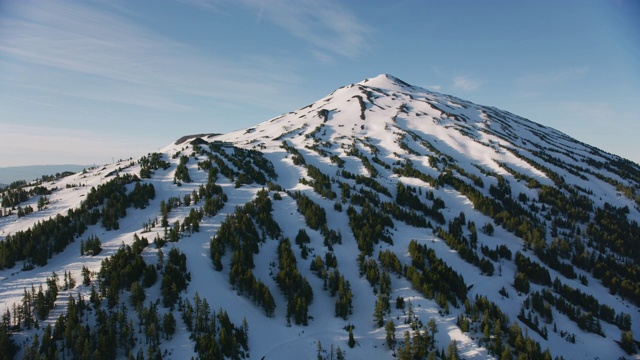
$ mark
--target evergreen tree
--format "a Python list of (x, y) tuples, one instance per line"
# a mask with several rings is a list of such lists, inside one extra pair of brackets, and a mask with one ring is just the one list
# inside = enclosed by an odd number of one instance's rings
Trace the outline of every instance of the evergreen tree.
[(386, 341), (389, 348), (390, 349), (394, 349), (395, 347), (396, 340), (395, 333), (395, 325), (393, 321), (394, 320), (389, 320), (385, 326), (386, 336)]

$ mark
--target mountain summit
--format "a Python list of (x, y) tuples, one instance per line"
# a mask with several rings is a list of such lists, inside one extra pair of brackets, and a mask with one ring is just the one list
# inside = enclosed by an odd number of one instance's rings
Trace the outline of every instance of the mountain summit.
[(175, 143), (139, 159), (88, 169), (81, 173), (6, 189), (2, 194), (0, 225), (0, 298), (5, 310), (0, 335), (1, 353), (31, 358), (78, 357), (227, 358), (393, 358), (409, 359), (500, 358), (621, 358), (635, 355), (640, 313), (640, 168), (632, 162), (583, 143), (560, 132), (505, 111), (422, 89), (385, 74), (340, 88), (312, 104), (249, 128), (225, 134), (202, 134), (182, 137)]

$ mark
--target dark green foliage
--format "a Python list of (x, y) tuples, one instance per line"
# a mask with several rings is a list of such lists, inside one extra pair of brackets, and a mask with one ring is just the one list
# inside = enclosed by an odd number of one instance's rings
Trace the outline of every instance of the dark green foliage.
[(265, 240), (259, 235), (253, 220), (259, 224), (263, 233), (272, 237), (276, 237), (282, 232), (271, 215), (272, 205), (267, 191), (263, 189), (258, 192), (256, 199), (242, 207), (238, 207), (235, 213), (228, 216), (226, 220), (222, 222), (215, 236), (210, 240), (210, 253), (214, 268), (218, 271), (223, 270), (222, 258), (225, 254), (228, 247), (232, 249), (229, 278), (229, 282), (239, 293), (247, 295), (258, 305), (263, 307), (267, 316), (272, 316), (275, 309), (275, 301), (268, 287), (253, 275), (253, 254), (259, 252), (258, 244)]
[(182, 312), (182, 318), (195, 343), (195, 349), (200, 359), (219, 359), (228, 358), (236, 360), (243, 359), (249, 357), (248, 336), (248, 326), (245, 320), (240, 327), (234, 324), (230, 319), (226, 311), (221, 308), (218, 312), (212, 311), (206, 299), (201, 299), (197, 293), (194, 296), (194, 302), (193, 306), (189, 300), (185, 300)]
[(633, 338), (633, 333), (630, 331), (626, 331), (621, 334), (621, 338), (619, 343), (621, 348), (627, 352), (627, 354), (635, 354), (636, 352), (636, 346), (635, 342)]
[[(495, 356), (502, 355), (505, 349), (514, 349), (519, 356), (524, 356), (530, 359), (553, 359), (549, 350), (542, 351), (540, 344), (531, 338), (519, 327), (517, 322), (511, 323), (507, 314), (503, 313), (497, 305), (486, 298), (476, 296), (475, 302), (465, 302), (465, 313), (471, 324), (476, 324), (483, 330), (484, 336), (483, 341), (489, 352)], [(507, 358), (511, 359), (510, 354)]]
[(484, 257), (481, 259), (478, 255), (475, 249), (476, 245), (463, 236), (463, 227), (465, 220), (464, 213), (461, 213), (459, 217), (454, 218), (449, 224), (449, 231), (446, 231), (439, 227), (438, 227), (434, 233), (445, 241), (450, 248), (457, 251), (460, 257), (469, 263), (478, 267), (484, 275), (492, 276), (494, 272), (494, 265)]
[(87, 241), (81, 240), (81, 255), (86, 255), (93, 256), (97, 255), (102, 251), (101, 242), (97, 236), (93, 235), (85, 239)]
[(134, 207), (144, 209), (148, 205), (150, 200), (155, 198), (155, 189), (153, 184), (140, 184), (140, 182), (136, 182), (133, 190), (129, 194), (129, 200)]
[(192, 181), (189, 175), (189, 173), (188, 169), (186, 165), (189, 161), (189, 157), (185, 155), (181, 155), (179, 163), (174, 174), (174, 182), (180, 182), (189, 183)]
[(186, 255), (175, 248), (170, 249), (167, 260), (164, 267), (163, 276), (160, 289), (164, 306), (173, 308), (179, 297), (179, 293), (187, 288), (188, 283), (192, 277), (188, 271), (187, 273), (186, 260)]
[(327, 224), (326, 215), (326, 211), (307, 196), (301, 192), (297, 192), (294, 196), (298, 206), (298, 211), (305, 217), (305, 221), (310, 228), (315, 230), (319, 230), (323, 226)]
[(126, 215), (126, 209), (132, 204), (127, 194), (125, 185), (138, 180), (137, 177), (127, 174), (118, 176), (108, 182), (91, 189), (82, 205), (77, 210), (69, 209), (66, 216), (59, 214), (47, 220), (38, 222), (26, 230), (16, 232), (7, 236), (0, 244), (0, 268), (12, 268), (17, 261), (26, 261), (25, 268), (31, 268), (35, 265), (42, 266), (56, 253), (60, 252), (77, 237), (82, 235), (89, 225), (95, 225), (100, 219), (107, 230), (119, 228), (118, 219)]
[(399, 260), (396, 254), (392, 252), (388, 249), (385, 250), (378, 253), (378, 259), (383, 269), (389, 271), (394, 272), (399, 275), (402, 274), (402, 265)]
[(438, 186), (438, 180), (432, 177), (427, 174), (421, 172), (413, 167), (413, 163), (408, 158), (403, 162), (402, 167), (393, 167), (393, 173), (402, 176), (408, 177), (417, 178), (434, 187)]
[(300, 229), (295, 239), (295, 243), (299, 245), (306, 244), (310, 243), (310, 239), (308, 235), (304, 229)]
[(136, 281), (131, 285), (130, 290), (131, 295), (130, 296), (130, 300), (133, 306), (136, 307), (142, 304), (146, 297), (144, 290), (140, 283)]
[(124, 245), (112, 256), (103, 260), (99, 274), (100, 280), (100, 293), (106, 295), (110, 307), (116, 306), (119, 301), (119, 295), (121, 290), (129, 290), (134, 282), (138, 281), (144, 272), (146, 265), (139, 251), (133, 251), (132, 247), (128, 245)]
[(524, 273), (518, 272), (515, 276), (514, 281), (514, 285), (515, 289), (519, 291), (524, 293), (528, 293), (530, 289), (530, 285), (528, 277)]
[(381, 241), (385, 242), (389, 244), (393, 244), (393, 240), (384, 229), (387, 227), (393, 228), (393, 223), (387, 214), (377, 210), (373, 207), (369, 205), (363, 207), (359, 214), (353, 206), (349, 206), (347, 212), (349, 219), (349, 225), (358, 244), (358, 250), (368, 256), (372, 256), (374, 245)]
[[(363, 165), (368, 172), (371, 178), (376, 178), (379, 174), (378, 170), (370, 162), (368, 157), (361, 153), (358, 149), (356, 145), (355, 139), (346, 154), (346, 155), (350, 156), (354, 156), (360, 159)], [(362, 142), (366, 146), (374, 146), (370, 144)]]
[(490, 236), (493, 235), (494, 231), (494, 228), (492, 224), (488, 222), (480, 229), (485, 233), (485, 234)]
[(343, 168), (344, 166), (345, 161), (341, 159), (341, 158), (336, 155), (331, 155), (330, 158), (331, 163), (336, 163), (339, 168)]
[(146, 156), (144, 156), (138, 161), (141, 167), (140, 174), (140, 178), (150, 178), (154, 171), (160, 168), (167, 169), (170, 167), (170, 163), (162, 159), (163, 155), (159, 153), (151, 153)]
[(344, 278), (341, 274), (338, 278), (338, 282), (337, 289), (338, 297), (335, 304), (335, 316), (347, 320), (349, 315), (352, 314), (353, 305), (352, 304), (354, 296), (351, 290), (350, 282)]
[(0, 329), (0, 360), (9, 360), (13, 359), (16, 354), (18, 350), (18, 347), (14, 340), (12, 335), (4, 325)]
[(308, 307), (313, 299), (313, 291), (307, 280), (300, 274), (297, 268), (295, 255), (291, 249), (289, 239), (281, 240), (278, 248), (279, 270), (275, 278), (287, 301), (287, 318), (289, 322), (292, 316), (296, 324), (308, 325)]
[(305, 160), (301, 153), (296, 149), (285, 141), (283, 141), (281, 147), (282, 148), (292, 155), (293, 164), (298, 166), (306, 164)]
[(359, 174), (354, 174), (346, 170), (342, 170), (341, 173), (342, 176), (347, 179), (353, 179), (358, 185), (362, 184), (379, 193), (386, 195), (387, 197), (391, 197), (391, 194), (387, 188), (382, 185), (372, 177)]
[(157, 271), (155, 266), (151, 264), (150, 264), (145, 267), (143, 277), (143, 284), (145, 288), (148, 288), (154, 285), (157, 280)]
[(495, 249), (491, 249), (485, 245), (481, 245), (481, 250), (482, 254), (488, 257), (494, 261), (499, 261), (500, 258), (503, 258), (507, 260), (512, 260), (512, 253), (507, 246), (503, 245), (496, 245)]
[[(220, 169), (221, 173), (232, 181), (235, 179), (236, 183), (236, 187), (246, 184), (256, 183), (261, 185), (265, 185), (268, 179), (277, 179), (277, 174), (271, 162), (262, 156), (261, 152), (254, 150), (249, 150), (236, 147), (233, 147), (233, 152), (230, 154), (221, 147), (212, 143), (209, 148), (218, 155), (209, 156)], [(238, 170), (237, 172), (226, 165), (222, 158), (228, 161)]]
[(536, 262), (523, 255), (519, 252), (516, 252), (515, 257), (515, 262), (517, 266), (518, 272), (522, 273), (531, 281), (538, 284), (545, 285), (551, 285), (551, 279), (549, 273), (547, 269)]
[(313, 179), (312, 181), (308, 181), (303, 178), (300, 181), (302, 184), (309, 185), (319, 194), (324, 197), (330, 199), (335, 199), (336, 193), (332, 191), (330, 178), (325, 174), (321, 172), (318, 168), (312, 165), (307, 165), (307, 175)]
[(405, 268), (404, 272), (407, 279), (412, 282), (414, 288), (420, 291), (428, 298), (432, 299), (437, 298), (440, 306), (445, 307), (448, 301), (457, 306), (459, 300), (464, 301), (467, 295), (467, 287), (462, 276), (447, 265), (436, 255), (434, 250), (428, 248), (424, 245), (419, 244), (413, 239), (409, 245), (409, 253), (412, 259), (412, 265)]
[[(583, 309), (588, 315), (598, 318), (615, 325), (623, 331), (631, 329), (631, 318), (629, 314), (621, 313), (617, 314), (615, 310), (606, 304), (600, 304), (598, 300), (593, 296), (580, 291), (560, 282), (560, 280), (556, 278), (553, 283), (553, 292), (559, 295), (553, 296), (549, 290), (543, 290), (542, 294), (547, 302), (555, 306), (561, 313), (565, 313), (574, 321), (582, 317), (579, 308)], [(594, 324), (591, 320), (578, 325), (584, 329), (591, 329), (589, 331), (598, 333), (601, 329), (597, 332)]]
[(424, 215), (430, 217), (440, 224), (445, 224), (444, 216), (438, 211), (440, 206), (435, 203), (430, 207), (422, 202), (419, 197), (415, 193), (415, 189), (409, 186), (405, 186), (402, 182), (398, 182), (397, 187), (396, 204), (403, 206), (407, 206), (412, 209), (417, 211), (421, 211)]

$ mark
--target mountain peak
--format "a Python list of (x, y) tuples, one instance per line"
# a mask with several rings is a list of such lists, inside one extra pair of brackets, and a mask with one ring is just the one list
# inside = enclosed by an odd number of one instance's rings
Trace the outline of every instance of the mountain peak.
[(370, 78), (368, 78), (357, 84), (368, 86), (382, 88), (413, 88), (413, 86), (402, 80), (394, 76), (389, 74), (384, 73), (377, 76)]

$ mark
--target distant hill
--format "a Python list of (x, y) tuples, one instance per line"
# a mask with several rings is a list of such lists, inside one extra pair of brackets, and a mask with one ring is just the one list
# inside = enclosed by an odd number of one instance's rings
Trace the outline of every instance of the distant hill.
[(89, 167), (88, 165), (81, 165), (66, 164), (62, 165), (37, 165), (29, 166), (7, 167), (0, 167), (0, 188), (18, 180), (23, 180), (30, 181), (39, 178), (43, 175), (54, 175), (58, 173), (66, 171), (77, 172)]

